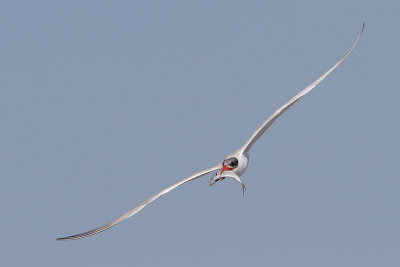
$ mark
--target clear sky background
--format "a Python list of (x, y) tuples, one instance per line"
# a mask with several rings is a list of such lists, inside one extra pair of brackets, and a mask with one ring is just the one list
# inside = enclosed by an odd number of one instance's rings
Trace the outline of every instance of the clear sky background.
[[(399, 96), (399, 4), (395, 1), (214, 1), (2, 1), (0, 5), (0, 138), (0, 196), (1, 218), (0, 262), (2, 266), (400, 266)], [(209, 188), (210, 175), (179, 187), (123, 223), (101, 234), (79, 241), (57, 242), (56, 238), (89, 230), (117, 217), (160, 190), (194, 172), (209, 167), (243, 144), (255, 129), (277, 108), (323, 73), (343, 55), (355, 40), (365, 20), (366, 24), (364, 35), (351, 55), (334, 73), (275, 122), (253, 148), (248, 169), (242, 178), (247, 186), (246, 196), (242, 196), (240, 186), (230, 178)]]

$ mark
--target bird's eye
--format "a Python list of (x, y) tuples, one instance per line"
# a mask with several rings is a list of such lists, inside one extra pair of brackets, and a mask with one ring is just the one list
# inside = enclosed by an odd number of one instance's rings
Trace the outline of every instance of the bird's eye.
[(232, 168), (237, 168), (237, 167), (239, 164), (239, 162), (237, 158), (233, 158), (234, 157), (224, 160), (223, 164), (225, 164)]
[(234, 158), (232, 162), (231, 161), (231, 166), (235, 168), (238, 166), (238, 159)]

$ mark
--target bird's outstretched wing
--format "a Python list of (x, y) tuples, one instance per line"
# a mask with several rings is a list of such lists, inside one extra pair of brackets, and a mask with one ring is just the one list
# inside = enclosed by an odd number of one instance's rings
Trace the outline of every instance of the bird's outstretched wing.
[(210, 168), (197, 172), (174, 184), (164, 189), (152, 197), (143, 202), (131, 210), (127, 212), (121, 216), (101, 226), (89, 231), (79, 234), (69, 236), (60, 238), (56, 240), (71, 240), (84, 238), (99, 233), (108, 229), (123, 221), (136, 214), (146, 206), (158, 198), (167, 193), (173, 189), (187, 182), (194, 180), (203, 176), (220, 168), (220, 163)]
[(359, 40), (362, 34), (364, 29), (365, 23), (364, 23), (360, 32), (356, 40), (351, 47), (343, 57), (326, 72), (316, 80), (300, 92), (274, 112), (252, 135), (241, 149), (242, 151), (249, 152), (252, 146), (263, 134), (272, 124), (275, 120), (287, 110), (300, 99), (309, 92), (322, 81), (338, 67), (347, 57), (352, 51), (355, 47)]

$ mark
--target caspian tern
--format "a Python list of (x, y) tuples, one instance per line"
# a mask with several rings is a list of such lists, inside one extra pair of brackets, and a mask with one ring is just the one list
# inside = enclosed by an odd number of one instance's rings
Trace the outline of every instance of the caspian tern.
[(185, 183), (199, 178), (212, 172), (217, 171), (211, 179), (209, 185), (211, 186), (227, 177), (233, 178), (241, 184), (243, 192), (244, 194), (245, 187), (240, 177), (245, 171), (247, 167), (249, 159), (248, 153), (253, 145), (264, 133), (272, 124), (275, 120), (293, 105), (306, 94), (309, 92), (331, 73), (343, 62), (356, 46), (363, 32), (365, 24), (365, 22), (356, 40), (351, 47), (342, 58), (321, 76), (279, 108), (269, 117), (261, 125), (251, 136), (244, 145), (237, 150), (227, 155), (221, 162), (214, 166), (204, 170), (196, 172), (180, 181), (164, 189), (155, 195), (140, 204), (131, 210), (119, 217), (97, 228), (83, 233), (60, 238), (56, 240), (71, 240), (83, 238), (99, 233), (108, 229), (136, 214), (146, 206), (163, 195), (177, 187)]

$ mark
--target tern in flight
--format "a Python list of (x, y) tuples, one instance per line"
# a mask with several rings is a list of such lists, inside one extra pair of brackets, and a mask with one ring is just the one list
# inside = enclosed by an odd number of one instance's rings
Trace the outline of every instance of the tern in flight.
[(242, 147), (226, 156), (224, 160), (214, 166), (198, 172), (196, 172), (180, 181), (164, 189), (155, 195), (140, 204), (131, 210), (119, 217), (101, 226), (89, 231), (83, 233), (60, 238), (56, 240), (71, 240), (84, 238), (104, 231), (110, 228), (136, 214), (146, 206), (163, 195), (169, 192), (175, 188), (183, 184), (201, 177), (212, 172), (216, 171), (210, 181), (210, 186), (214, 185), (217, 182), (229, 177), (234, 179), (241, 184), (243, 192), (244, 194), (245, 186), (239, 177), (245, 172), (249, 161), (249, 157), (248, 153), (253, 145), (264, 133), (272, 124), (275, 120), (322, 81), (338, 67), (347, 57), (352, 51), (358, 42), (363, 32), (365, 24), (364, 22), (360, 33), (352, 46), (342, 58), (321, 76), (279, 108), (269, 117), (261, 125), (251, 136)]

